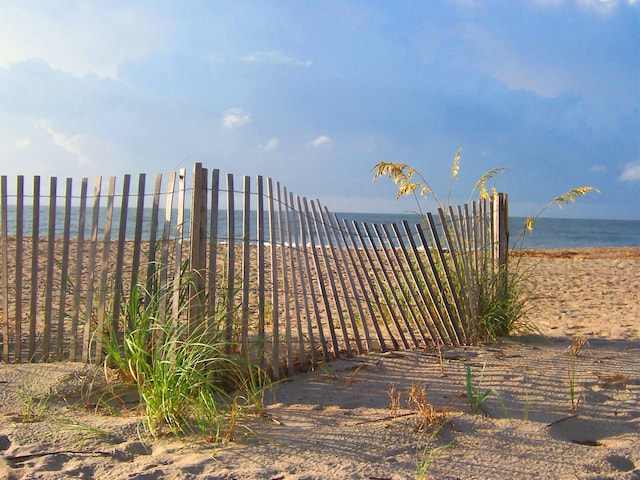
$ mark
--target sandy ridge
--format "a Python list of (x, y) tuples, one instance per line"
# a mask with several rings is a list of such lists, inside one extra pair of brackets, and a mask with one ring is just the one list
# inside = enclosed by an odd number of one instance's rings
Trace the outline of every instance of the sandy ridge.
[[(453, 349), (442, 352), (410, 351), (376, 354), (337, 361), (324, 368), (279, 383), (268, 402), (268, 418), (248, 418), (232, 443), (214, 447), (195, 437), (179, 441), (169, 437), (154, 441), (140, 434), (140, 418), (135, 409), (115, 417), (87, 409), (79, 393), (96, 372), (91, 367), (77, 363), (0, 366), (0, 477), (16, 479), (109, 478), (248, 479), (394, 479), (417, 478), (419, 460), (430, 435), (416, 430), (416, 416), (406, 407), (406, 394), (415, 382), (426, 389), (428, 402), (447, 413), (449, 420), (433, 440), (431, 449), (442, 446), (429, 470), (429, 478), (457, 478), (640, 479), (640, 248), (555, 251), (522, 255), (534, 307), (531, 316), (543, 335), (519, 336), (481, 347)], [(20, 420), (20, 384), (45, 394), (53, 385), (58, 393), (44, 419), (26, 424)], [(466, 366), (471, 367), (476, 384), (501, 394), (487, 398), (485, 414), (473, 414), (464, 393)], [(389, 390), (392, 384), (404, 394), (398, 418), (389, 419)], [(573, 368), (579, 399), (578, 411), (573, 411), (568, 379)], [(584, 337), (587, 342), (577, 357), (567, 354), (573, 336)]]

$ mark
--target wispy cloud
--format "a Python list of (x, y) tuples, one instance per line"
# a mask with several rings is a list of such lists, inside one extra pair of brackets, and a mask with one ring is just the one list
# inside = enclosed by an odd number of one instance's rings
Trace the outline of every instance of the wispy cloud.
[(83, 153), (81, 149), (81, 144), (84, 140), (84, 136), (80, 134), (69, 137), (61, 132), (54, 130), (46, 121), (40, 120), (35, 122), (35, 125), (48, 133), (56, 146), (57, 146), (75, 157), (79, 162), (84, 164), (89, 163), (89, 159)]
[(314, 148), (319, 148), (331, 146), (334, 142), (334, 140), (327, 136), (323, 135), (322, 135), (307, 143), (308, 148), (309, 147)]
[(619, 179), (623, 181), (640, 181), (640, 161), (632, 163), (626, 165)]
[(303, 67), (308, 67), (312, 65), (311, 60), (302, 60), (294, 58), (278, 51), (257, 51), (241, 58), (242, 60), (247, 62), (254, 63), (279, 64), (286, 64)]
[(604, 13), (608, 12), (616, 8), (619, 4), (623, 4), (634, 5), (638, 0), (576, 0), (578, 5), (586, 9), (589, 9)]
[(55, 69), (80, 77), (90, 74), (117, 79), (118, 69), (122, 63), (142, 57), (163, 47), (172, 30), (169, 22), (154, 15), (151, 11), (127, 4), (119, 6), (101, 2), (92, 2), (81, 6), (62, 1), (54, 7), (48, 4), (33, 5), (29, 2), (16, 3), (11, 7), (3, 8), (3, 14), (0, 18), (0, 42), (3, 46), (0, 58), (0, 68), (27, 60), (40, 59)]
[(251, 122), (252, 118), (250, 114), (246, 112), (241, 108), (235, 107), (227, 110), (223, 114), (221, 122), (223, 127), (229, 129), (234, 129), (247, 124)]
[(272, 137), (272, 138), (268, 140), (266, 144), (265, 143), (262, 147), (264, 151), (270, 151), (274, 150), (278, 147), (279, 143), (277, 138), (276, 137)]

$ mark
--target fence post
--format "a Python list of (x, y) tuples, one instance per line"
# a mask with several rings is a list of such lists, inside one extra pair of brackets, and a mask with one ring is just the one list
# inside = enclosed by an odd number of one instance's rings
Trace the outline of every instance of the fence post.
[(492, 232), (493, 236), (492, 241), (494, 265), (494, 275), (503, 275), (499, 280), (497, 293), (498, 297), (502, 297), (506, 293), (507, 276), (502, 274), (507, 272), (508, 264), (509, 236), (508, 207), (508, 195), (504, 193), (498, 193), (493, 195), (492, 200)]
[(201, 327), (205, 312), (205, 292), (207, 225), (207, 169), (202, 168), (202, 163), (196, 163), (194, 167), (191, 216), (191, 223), (189, 232), (189, 268), (190, 272), (189, 283), (189, 309), (188, 328), (191, 333)]

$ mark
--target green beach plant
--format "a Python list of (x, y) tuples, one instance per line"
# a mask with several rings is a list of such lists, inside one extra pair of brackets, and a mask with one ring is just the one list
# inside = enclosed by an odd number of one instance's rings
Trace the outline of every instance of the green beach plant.
[[(121, 339), (114, 327), (118, 319), (109, 323), (110, 328), (104, 345), (106, 353), (105, 366), (117, 370), (122, 380), (136, 386), (145, 412), (146, 427), (154, 436), (167, 429), (175, 435), (198, 432), (215, 442), (223, 438), (222, 431), (226, 428), (235, 429), (239, 413), (249, 413), (261, 410), (264, 391), (270, 383), (269, 377), (265, 371), (254, 366), (249, 358), (226, 353), (230, 350), (216, 319), (201, 322), (196, 328), (172, 314), (172, 306), (163, 296), (170, 296), (173, 292), (147, 291), (140, 286), (134, 286), (126, 306), (126, 316)], [(181, 286), (183, 293), (189, 290)]]
[[(506, 268), (496, 270), (492, 264), (492, 257), (488, 252), (481, 254), (470, 242), (466, 246), (457, 239), (453, 225), (454, 219), (449, 208), (454, 184), (458, 177), (460, 168), (461, 148), (454, 157), (446, 202), (442, 200), (426, 179), (413, 167), (407, 164), (394, 162), (380, 162), (374, 166), (374, 181), (383, 176), (387, 176), (398, 185), (397, 199), (406, 196), (413, 196), (416, 202), (418, 215), (425, 229), (429, 231), (427, 216), (421, 202), (429, 197), (434, 199), (445, 222), (442, 228), (449, 230), (449, 236), (456, 245), (446, 258), (435, 257), (435, 268), (433, 274), (442, 286), (437, 305), (425, 307), (430, 311), (435, 308), (443, 312), (445, 302), (458, 307), (459, 311), (450, 318), (450, 322), (461, 326), (467, 343), (476, 343), (480, 341), (494, 340), (498, 335), (507, 334), (524, 323), (522, 316), (523, 310), (518, 302), (518, 284), (510, 276)], [(471, 195), (478, 191), (481, 199), (489, 199), (487, 183), (493, 178), (503, 172), (505, 168), (494, 168), (482, 175), (472, 190)], [(455, 275), (448, 275), (448, 271), (459, 272)]]
[(572, 342), (566, 352), (570, 357), (570, 361), (568, 373), (568, 384), (571, 403), (571, 411), (575, 412), (579, 409), (582, 393), (578, 391), (578, 386), (576, 382), (577, 356), (578, 357), (582, 350), (587, 343), (586, 337), (575, 334), (572, 338)]
[(54, 394), (54, 390), (50, 388), (47, 392), (43, 394), (37, 391), (32, 383), (34, 380), (30, 375), (22, 379), (18, 387), (18, 395), (20, 399), (21, 415), (21, 419), (24, 423), (39, 421), (44, 417), (50, 408)]
[(482, 382), (486, 364), (482, 369), (480, 376), (476, 383), (473, 375), (471, 366), (466, 364), (465, 388), (468, 401), (471, 408), (474, 413), (485, 412), (486, 414), (486, 407), (485, 402), (492, 395), (501, 400), (500, 394), (495, 389), (486, 389), (482, 387)]
[(451, 446), (447, 444), (434, 447), (434, 443), (436, 440), (442, 425), (437, 429), (430, 433), (429, 437), (428, 437), (424, 447), (418, 452), (418, 457), (417, 461), (418, 465), (418, 472), (417, 476), (418, 480), (424, 480), (428, 477), (429, 470), (437, 458), (446, 450)]
[[(446, 301), (459, 307), (460, 312), (450, 318), (451, 323), (461, 325), (468, 343), (491, 341), (516, 331), (531, 333), (538, 331), (528, 318), (530, 306), (524, 287), (527, 272), (521, 270), (519, 261), (512, 264), (508, 262), (496, 268), (492, 253), (487, 246), (474, 246), (472, 241), (460, 241), (456, 235), (450, 202), (454, 184), (458, 177), (460, 169), (461, 148), (454, 157), (447, 197), (444, 201), (432, 187), (425, 177), (409, 164), (397, 162), (379, 162), (373, 168), (373, 182), (382, 177), (388, 177), (398, 185), (396, 199), (406, 196), (413, 196), (417, 206), (416, 212), (427, 232), (429, 228), (422, 201), (430, 198), (434, 199), (444, 222), (442, 229), (448, 232), (447, 243), (454, 243), (447, 258), (441, 259), (436, 254), (433, 274), (441, 283), (441, 299), (436, 299), (436, 305), (427, 305), (427, 310), (442, 309), (441, 303)], [(598, 192), (595, 187), (579, 187), (571, 190), (553, 199), (535, 216), (527, 218), (519, 239), (513, 245), (520, 247), (525, 233), (532, 231), (535, 220), (553, 205), (564, 206), (593, 191)], [(493, 186), (490, 194), (487, 186), (489, 182), (507, 169), (499, 167), (489, 170), (481, 176), (472, 189), (470, 199), (476, 194), (480, 200), (488, 200), (498, 194)], [(458, 274), (446, 275), (446, 268)]]

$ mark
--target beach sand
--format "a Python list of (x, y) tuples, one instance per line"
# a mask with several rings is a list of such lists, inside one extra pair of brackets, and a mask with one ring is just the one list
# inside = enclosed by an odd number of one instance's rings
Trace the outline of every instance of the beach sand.
[[(540, 335), (517, 335), (490, 345), (434, 351), (404, 351), (342, 359), (310, 373), (298, 375), (277, 384), (267, 400), (266, 417), (244, 417), (232, 443), (213, 445), (196, 436), (180, 439), (165, 437), (154, 440), (144, 433), (139, 412), (132, 407), (117, 415), (88, 409), (81, 393), (96, 376), (95, 367), (72, 363), (0, 365), (0, 478), (21, 479), (95, 478), (100, 479), (398, 479), (419, 478), (419, 465), (428, 466), (426, 478), (449, 479), (640, 479), (640, 248), (542, 250), (514, 258), (528, 274), (526, 283), (531, 292), (531, 321), (540, 329)], [(407, 402), (408, 393), (414, 384), (426, 390), (426, 399), (445, 420), (437, 431), (419, 429), (420, 416)], [(20, 410), (25, 401), (51, 390), (56, 391), (41, 419), (23, 423)], [(479, 395), (492, 389), (479, 413), (472, 412), (464, 389), (468, 366)], [(391, 412), (389, 391), (393, 387), (402, 394), (398, 410)], [(580, 339), (581, 351), (571, 354), (572, 339)], [(571, 376), (575, 387), (573, 397), (570, 390)]]

